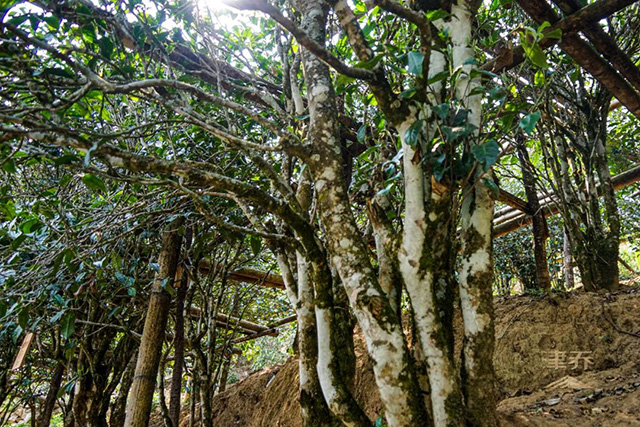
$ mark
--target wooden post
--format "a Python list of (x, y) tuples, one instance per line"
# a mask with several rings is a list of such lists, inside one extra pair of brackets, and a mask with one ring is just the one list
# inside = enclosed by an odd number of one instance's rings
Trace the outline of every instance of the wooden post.
[(177, 230), (183, 224), (183, 218), (179, 218), (171, 223), (164, 233), (162, 247), (159, 257), (159, 270), (154, 280), (139, 350), (134, 378), (126, 409), (125, 427), (147, 427), (149, 420), (156, 379), (170, 306), (170, 296), (165, 287), (174, 285), (166, 282), (174, 280), (179, 259), (182, 238)]
[(34, 334), (30, 332), (25, 335), (22, 343), (11, 369), (12, 371), (16, 371), (20, 369), (24, 364), (27, 355), (31, 345), (33, 341)]

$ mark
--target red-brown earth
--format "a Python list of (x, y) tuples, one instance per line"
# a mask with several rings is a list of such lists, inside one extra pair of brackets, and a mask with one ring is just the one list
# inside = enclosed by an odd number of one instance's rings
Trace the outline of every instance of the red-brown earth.
[[(501, 424), (507, 426), (640, 426), (640, 294), (636, 287), (621, 292), (609, 294), (588, 294), (581, 292), (566, 294), (549, 294), (541, 297), (517, 296), (496, 299), (496, 348), (494, 361), (503, 398), (498, 407)], [(297, 360), (293, 358), (285, 363), (253, 374), (214, 398), (215, 426), (231, 426), (256, 427), (260, 426), (299, 427), (301, 423), (297, 398), (298, 373)], [(356, 333), (357, 371), (353, 393), (373, 421), (381, 415), (382, 408), (362, 338)], [(188, 426), (186, 415), (181, 425)]]

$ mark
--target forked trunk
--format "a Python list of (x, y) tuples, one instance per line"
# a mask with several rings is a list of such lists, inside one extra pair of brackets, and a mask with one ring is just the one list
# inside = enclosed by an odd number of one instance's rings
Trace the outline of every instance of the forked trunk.
[[(328, 249), (362, 330), (374, 363), (374, 373), (385, 409), (385, 415), (390, 426), (403, 426), (424, 425), (426, 414), (415, 380), (399, 318), (377, 281), (363, 242), (350, 209), (343, 170), (335, 96), (328, 67), (311, 53), (305, 51), (303, 56), (305, 75), (309, 97), (310, 124), (308, 137), (313, 151), (308, 164), (313, 175), (320, 217), (327, 239)], [(321, 44), (325, 44), (326, 30), (327, 4), (320, 0), (298, 2), (303, 18), (303, 28), (312, 39)]]
[[(457, 374), (452, 356), (453, 343), (450, 331), (453, 325), (444, 323), (453, 319), (445, 314), (453, 311), (453, 299), (449, 292), (450, 277), (452, 272), (446, 266), (451, 254), (446, 249), (452, 246), (446, 242), (452, 238), (445, 232), (451, 219), (450, 195), (437, 196), (433, 191), (422, 167), (422, 161), (415, 148), (406, 143), (405, 134), (414, 121), (410, 119), (398, 127), (404, 150), (405, 200), (405, 218), (403, 244), (399, 256), (400, 268), (413, 311), (413, 322), (417, 341), (413, 346), (419, 346), (416, 356), (419, 363), (422, 356), (426, 362), (431, 400), (425, 403), (430, 406), (435, 426), (460, 426), (464, 422), (461, 393)], [(427, 384), (421, 383), (422, 392), (427, 392)], [(438, 302), (436, 294), (441, 294)]]

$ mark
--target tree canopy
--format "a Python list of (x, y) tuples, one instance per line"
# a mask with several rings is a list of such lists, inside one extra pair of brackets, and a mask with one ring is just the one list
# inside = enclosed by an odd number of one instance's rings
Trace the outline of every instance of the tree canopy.
[[(48, 425), (59, 395), (66, 421), (82, 425), (116, 425), (139, 426), (148, 424), (154, 391), (164, 386), (164, 372), (172, 367), (170, 405), (159, 393), (165, 425), (178, 425), (183, 378), (189, 378), (192, 415), (199, 400), (202, 424), (213, 425), (210, 403), (214, 391), (225, 388), (234, 353), (251, 352), (253, 339), (278, 333), (278, 328), (296, 320), (295, 350), (300, 364), (300, 401), (305, 425), (373, 425), (351, 392), (354, 371), (353, 330), (357, 323), (366, 341), (388, 425), (497, 425), (495, 409), (499, 396), (493, 366), (493, 295), (512, 292), (516, 282), (529, 292), (571, 289), (576, 265), (579, 283), (588, 291), (619, 289), (621, 279), (638, 268), (638, 211), (640, 87), (640, 12), (634, 0), (549, 1), (229, 0), (224, 5), (187, 0), (1, 1), (0, 46), (0, 328), (0, 403), (6, 421), (17, 404), (32, 407), (42, 425)], [(454, 353), (454, 311), (462, 313), (462, 364)], [(11, 368), (30, 333), (36, 342), (15, 374)]]

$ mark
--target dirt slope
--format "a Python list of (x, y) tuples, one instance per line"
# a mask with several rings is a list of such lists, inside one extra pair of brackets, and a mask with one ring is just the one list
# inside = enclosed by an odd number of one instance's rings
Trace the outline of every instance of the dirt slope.
[[(495, 364), (504, 398), (499, 407), (502, 424), (508, 426), (640, 426), (640, 296), (635, 289), (614, 294), (598, 295), (580, 293), (548, 295), (540, 298), (527, 296), (496, 299), (496, 345)], [(298, 378), (297, 361), (292, 359), (282, 365), (254, 374), (214, 398), (215, 422), (216, 426), (259, 426), (300, 427), (299, 406), (296, 399)], [(357, 337), (358, 371), (354, 392), (369, 416), (374, 420), (381, 414), (382, 408), (361, 337)]]

